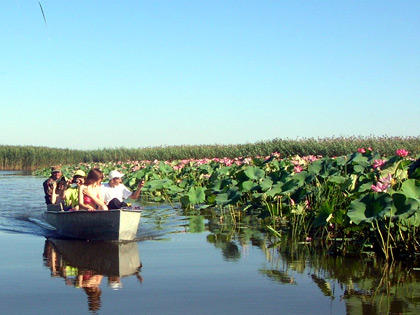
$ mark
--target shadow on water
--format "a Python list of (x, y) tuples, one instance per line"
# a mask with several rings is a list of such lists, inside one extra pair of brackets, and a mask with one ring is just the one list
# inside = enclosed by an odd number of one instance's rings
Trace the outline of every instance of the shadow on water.
[(96, 312), (100, 310), (101, 306), (101, 296), (102, 294), (101, 285), (105, 277), (109, 287), (115, 290), (121, 289), (123, 285), (122, 278), (133, 276), (141, 283), (143, 279), (140, 273), (142, 266), (140, 259), (138, 245), (136, 242), (123, 243), (109, 242), (92, 242), (72, 240), (52, 239), (46, 240), (43, 253), (44, 263), (51, 271), (51, 277), (59, 277), (63, 278), (66, 285), (81, 289), (86, 293), (89, 312)]

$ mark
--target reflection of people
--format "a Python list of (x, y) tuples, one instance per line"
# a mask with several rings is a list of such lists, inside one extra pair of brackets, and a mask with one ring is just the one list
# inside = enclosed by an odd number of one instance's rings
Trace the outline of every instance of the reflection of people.
[(122, 283), (120, 277), (116, 276), (109, 276), (108, 279), (108, 286), (115, 290), (121, 289), (122, 287)]
[(96, 168), (90, 170), (85, 181), (84, 185), (81, 185), (79, 191), (79, 208), (82, 209), (91, 211), (96, 210), (108, 210), (108, 208), (104, 201), (103, 195), (101, 189), (101, 183), (104, 177), (102, 171)]
[(116, 170), (112, 170), (109, 175), (109, 182), (102, 185), (102, 191), (103, 189), (105, 203), (107, 204), (109, 209), (119, 209), (123, 207), (128, 207), (127, 203), (122, 200), (126, 199), (138, 199), (142, 187), (145, 181), (140, 182), (135, 192), (131, 192), (122, 182), (122, 177), (125, 175)]
[(80, 273), (78, 277), (78, 286), (83, 288), (88, 298), (89, 311), (95, 311), (99, 310), (101, 305), (100, 298), (102, 292), (100, 288), (101, 280), (102, 282), (103, 277), (102, 275), (96, 274), (92, 270), (87, 270)]
[[(59, 252), (60, 246), (49, 240), (46, 240), (43, 253), (45, 265), (50, 268), (52, 277), (62, 277), (66, 285), (83, 289), (87, 296), (88, 306), (90, 312), (96, 312), (100, 310), (101, 306), (101, 299), (102, 291), (100, 287), (104, 277), (108, 277), (108, 286), (112, 289), (122, 289), (122, 284), (121, 277), (115, 273), (107, 274), (99, 274), (99, 272), (94, 270), (97, 264), (87, 265), (82, 261), (86, 261), (86, 257), (81, 257), (76, 250), (73, 256), (73, 251), (69, 250), (64, 252)], [(141, 261), (139, 266), (134, 274), (140, 282), (144, 281), (140, 274), (142, 266)], [(87, 261), (91, 261), (89, 251), (90, 247), (84, 244), (80, 249), (84, 253), (88, 253)], [(63, 254), (66, 253), (66, 257), (72, 261), (71, 266)], [(69, 245), (76, 241), (64, 241)], [(94, 253), (102, 252), (94, 247)], [(105, 255), (103, 261), (107, 257), (112, 260), (112, 258)], [(69, 246), (72, 249), (77, 249), (77, 247)], [(67, 248), (62, 243), (63, 248)], [(135, 246), (130, 248), (138, 248)], [(81, 262), (79, 266), (79, 258)], [(104, 248), (100, 246), (99, 248)]]
[(45, 201), (47, 205), (52, 204), (52, 203), (51, 199), (54, 188), (54, 183), (58, 183), (57, 182), (61, 177), (62, 176), (61, 169), (59, 166), (53, 166), (51, 169), (51, 175), (48, 179), (43, 182), (43, 186), (45, 195)]
[(88, 303), (89, 311), (93, 311), (91, 312), (98, 311), (100, 308), (101, 304), (100, 297), (102, 292), (98, 285), (97, 287), (85, 287), (83, 288), (88, 297)]

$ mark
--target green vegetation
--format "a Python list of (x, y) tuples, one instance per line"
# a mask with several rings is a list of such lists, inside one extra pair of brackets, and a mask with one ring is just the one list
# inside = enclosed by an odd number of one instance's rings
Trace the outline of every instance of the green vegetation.
[(254, 143), (233, 145), (186, 145), (161, 147), (133, 148), (113, 148), (93, 150), (76, 150), (29, 146), (0, 146), (0, 169), (7, 170), (18, 170), (22, 169), (31, 170), (57, 164), (67, 164), (97, 162), (148, 160), (165, 160), (211, 158), (219, 158), (226, 157), (230, 158), (250, 156), (265, 156), (277, 151), (282, 157), (297, 155), (303, 156), (310, 155), (335, 156), (345, 155), (355, 151), (360, 147), (371, 147), (378, 153), (382, 155), (392, 155), (399, 148), (405, 148), (414, 155), (420, 154), (420, 137), (356, 137), (306, 138), (297, 140), (279, 139)]
[[(393, 156), (386, 157), (369, 148), (359, 148), (357, 152), (336, 157), (298, 156), (283, 158), (277, 153), (262, 157), (198, 159), (163, 161), (138, 161), (80, 164), (62, 167), (64, 175), (70, 177), (78, 168), (87, 171), (93, 167), (100, 167), (107, 175), (113, 168), (125, 173), (124, 184), (135, 190), (139, 182), (145, 181), (142, 191), (143, 199), (157, 202), (178, 203), (186, 210), (213, 209), (240, 221), (243, 216), (257, 213), (268, 230), (278, 237), (286, 234), (297, 240), (306, 241), (318, 240), (323, 242), (331, 253), (355, 254), (372, 249), (380, 253), (388, 260), (397, 258), (412, 259), (420, 252), (418, 233), (420, 226), (420, 168), (408, 172), (414, 160), (406, 149), (397, 149)], [(45, 176), (49, 175), (49, 168), (36, 173)]]

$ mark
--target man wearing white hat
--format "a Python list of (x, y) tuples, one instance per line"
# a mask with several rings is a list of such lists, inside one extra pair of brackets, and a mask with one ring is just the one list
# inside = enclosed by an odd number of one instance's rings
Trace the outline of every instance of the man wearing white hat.
[(109, 175), (109, 182), (102, 185), (102, 192), (103, 190), (105, 204), (107, 204), (109, 209), (119, 209), (128, 205), (123, 200), (128, 198), (133, 199), (138, 199), (142, 187), (144, 182), (140, 182), (138, 186), (136, 191), (132, 192), (123, 184), (121, 178), (125, 175), (116, 170), (112, 170)]

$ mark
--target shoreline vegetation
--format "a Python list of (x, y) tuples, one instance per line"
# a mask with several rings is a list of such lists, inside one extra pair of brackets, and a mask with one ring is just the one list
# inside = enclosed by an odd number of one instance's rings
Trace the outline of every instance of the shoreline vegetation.
[[(197, 213), (211, 211), (221, 221), (230, 220), (239, 226), (252, 216), (256, 217), (262, 228), (279, 239), (290, 237), (296, 241), (326, 248), (331, 255), (342, 255), (379, 254), (389, 261), (398, 260), (417, 261), (420, 256), (420, 167), (414, 168), (420, 157), (418, 144), (414, 152), (410, 151), (411, 146), (400, 147), (388, 155), (376, 150), (376, 147), (361, 147), (347, 154), (330, 156), (314, 155), (298, 155), (284, 156), (278, 152), (262, 155), (234, 157), (166, 160), (133, 160), (113, 162), (93, 162), (62, 165), (63, 176), (71, 177), (78, 168), (86, 171), (97, 166), (106, 174), (115, 169), (122, 171), (124, 184), (134, 190), (140, 181), (145, 181), (141, 196), (144, 201), (165, 202), (181, 208), (187, 213)], [(49, 176), (50, 168), (37, 170), (34, 175)], [(401, 143), (396, 141), (382, 148)], [(419, 139), (415, 137), (411, 145)]]
[(334, 157), (349, 154), (362, 147), (371, 147), (380, 155), (389, 156), (394, 154), (397, 149), (404, 148), (414, 155), (420, 154), (420, 136), (406, 137), (384, 137), (337, 137), (323, 138), (281, 139), (277, 138), (272, 140), (243, 144), (221, 145), (190, 145), (162, 146), (139, 148), (110, 148), (91, 150), (79, 150), (55, 148), (32, 146), (22, 146), (0, 145), (0, 170), (32, 170), (57, 164), (67, 165), (66, 164), (128, 161), (155, 160), (166, 161), (188, 159), (253, 157), (269, 155), (273, 152), (277, 152), (283, 157), (298, 155), (300, 156), (317, 155)]

